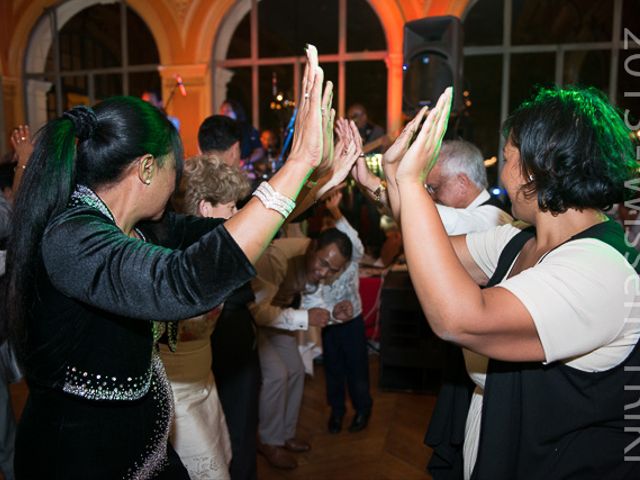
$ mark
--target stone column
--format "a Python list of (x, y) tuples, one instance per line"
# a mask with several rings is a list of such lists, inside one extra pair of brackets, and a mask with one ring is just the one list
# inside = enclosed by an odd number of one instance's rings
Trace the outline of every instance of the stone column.
[(38, 130), (48, 121), (47, 114), (47, 93), (51, 90), (52, 86), (51, 82), (41, 80), (29, 79), (26, 83), (27, 109), (27, 120), (31, 130), (34, 134)]
[[(185, 155), (189, 156), (197, 154), (198, 150), (197, 143), (197, 132), (202, 120), (211, 114), (211, 103), (210, 72), (207, 63), (199, 63), (195, 64), (169, 65), (158, 66), (162, 83), (162, 96), (166, 110), (169, 115), (177, 118), (180, 124), (180, 133), (185, 147)], [(176, 75), (181, 76), (187, 95), (183, 97), (179, 88), (175, 88), (177, 84)], [(169, 99), (173, 90), (173, 96)]]
[(388, 108), (387, 113), (387, 129), (390, 134), (395, 135), (402, 126), (402, 102), (403, 80), (403, 57), (402, 53), (394, 53), (390, 52), (387, 56), (385, 62), (387, 66), (388, 73), (387, 82), (387, 104)]

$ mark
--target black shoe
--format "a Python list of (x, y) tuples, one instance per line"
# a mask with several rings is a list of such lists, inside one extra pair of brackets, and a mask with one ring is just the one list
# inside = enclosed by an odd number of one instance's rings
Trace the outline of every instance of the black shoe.
[(328, 422), (328, 429), (329, 433), (334, 434), (336, 434), (340, 432), (342, 428), (343, 418), (343, 416), (336, 416), (332, 414), (329, 419)]
[(353, 433), (358, 432), (366, 428), (368, 424), (370, 413), (356, 413), (350, 426), (349, 431)]

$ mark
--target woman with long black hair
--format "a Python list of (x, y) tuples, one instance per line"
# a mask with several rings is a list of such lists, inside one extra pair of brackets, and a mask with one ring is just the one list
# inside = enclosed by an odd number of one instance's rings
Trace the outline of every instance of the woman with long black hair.
[[(253, 265), (293, 207), (297, 194), (322, 157), (321, 102), (323, 76), (314, 47), (309, 47), (293, 150), (286, 165), (268, 183), (264, 182), (243, 210), (223, 224), (215, 220), (180, 216), (163, 212), (182, 169), (182, 147), (177, 131), (158, 109), (136, 98), (124, 97), (109, 99), (92, 108), (78, 106), (45, 126), (39, 135), (16, 202), (15, 228), (10, 242), (7, 266), (9, 319), (14, 339), (23, 360), (30, 393), (18, 430), (16, 457), (16, 478), (110, 479), (188, 478), (187, 472), (166, 442), (173, 408), (170, 388), (156, 351), (154, 321), (173, 321), (201, 314), (222, 302), (224, 297), (255, 275)], [(163, 219), (159, 225), (145, 226), (143, 221)]]

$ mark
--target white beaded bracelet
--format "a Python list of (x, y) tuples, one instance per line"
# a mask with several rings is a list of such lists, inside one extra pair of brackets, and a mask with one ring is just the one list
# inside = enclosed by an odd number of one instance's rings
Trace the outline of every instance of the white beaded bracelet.
[(252, 195), (258, 198), (263, 204), (265, 208), (275, 210), (286, 219), (294, 209), (296, 205), (294, 201), (278, 192), (266, 181), (261, 183)]

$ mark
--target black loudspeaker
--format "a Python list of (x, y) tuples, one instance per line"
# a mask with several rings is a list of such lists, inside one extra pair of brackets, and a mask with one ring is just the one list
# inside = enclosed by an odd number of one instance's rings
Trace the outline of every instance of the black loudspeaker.
[(433, 106), (446, 87), (453, 85), (454, 92), (452, 115), (463, 110), (463, 34), (462, 25), (458, 17), (451, 16), (440, 16), (420, 19), (406, 23), (404, 27), (403, 58), (403, 112), (411, 117), (424, 105)]
[(407, 272), (392, 272), (387, 273), (382, 287), (380, 309), (380, 330), (379, 385), (382, 390), (431, 391), (437, 389), (441, 379), (446, 343), (435, 335), (427, 323)]

